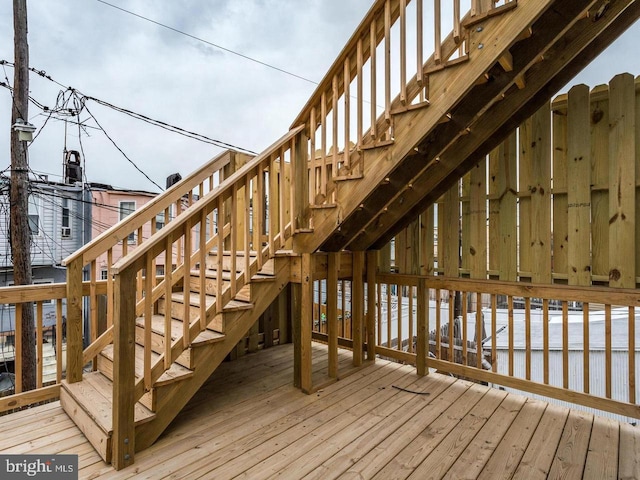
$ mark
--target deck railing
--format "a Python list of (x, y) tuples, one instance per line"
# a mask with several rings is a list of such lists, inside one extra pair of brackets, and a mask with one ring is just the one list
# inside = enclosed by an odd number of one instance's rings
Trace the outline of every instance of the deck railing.
[[(64, 356), (66, 344), (65, 336), (66, 324), (66, 283), (4, 287), (0, 289), (0, 306), (3, 310), (3, 326), (8, 327), (3, 333), (0, 350), (5, 367), (9, 362), (13, 361), (15, 373), (13, 391), (9, 394), (0, 398), (0, 413), (56, 398), (59, 396), (60, 381), (65, 377), (65, 360)], [(34, 312), (36, 339), (36, 390), (23, 391), (22, 364), (22, 326), (20, 320), (24, 302), (33, 304)], [(93, 286), (86, 282), (81, 285), (83, 295), (89, 295), (92, 290), (95, 295), (105, 295), (107, 291), (107, 283), (99, 280)], [(45, 348), (53, 353), (56, 365), (49, 366), (45, 365), (46, 353)], [(55, 372), (50, 372), (51, 367), (55, 367)], [(3, 372), (8, 372), (9, 368), (3, 368)]]
[(362, 150), (392, 143), (393, 135), (392, 114), (430, 106), (429, 74), (468, 60), (468, 31), (464, 25), (516, 6), (516, 1), (472, 0), (456, 0), (452, 2), (413, 0), (378, 0), (373, 5), (294, 122), (291, 126), (307, 125), (310, 147), (309, 204), (318, 206), (335, 203), (333, 192), (334, 180), (346, 177), (356, 177), (362, 173)]
[[(640, 306), (640, 298), (635, 290), (592, 287), (549, 286), (544, 285), (391, 274), (378, 274), (376, 278), (376, 354), (436, 369), (469, 378), (593, 408), (632, 418), (640, 418), (636, 361), (640, 361), (637, 350), (636, 308)], [(459, 306), (459, 315), (456, 319), (456, 301)], [(515, 303), (522, 304), (522, 309), (515, 308)], [(422, 358), (417, 351), (426, 352)]]

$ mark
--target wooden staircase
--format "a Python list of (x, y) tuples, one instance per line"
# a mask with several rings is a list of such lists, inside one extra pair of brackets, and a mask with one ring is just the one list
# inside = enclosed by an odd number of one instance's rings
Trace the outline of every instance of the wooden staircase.
[[(471, 10), (464, 15), (454, 7), (453, 31), (442, 39), (440, 1), (432, 15), (436, 33), (433, 53), (423, 62), (423, 1), (377, 0), (286, 135), (255, 158), (236, 158), (227, 151), (68, 258), (68, 343), (67, 378), (61, 390), (61, 403), (105, 460), (119, 469), (133, 463), (134, 453), (151, 445), (290, 280), (300, 281), (283, 249), (293, 250), (294, 255), (318, 251), (364, 250), (385, 241), (436, 199), (498, 141), (505, 127), (531, 110), (542, 97), (551, 97), (559, 83), (601, 50), (638, 17), (640, 1), (628, 0), (506, 0), (471, 0)], [(99, 291), (96, 274), (99, 255), (106, 256), (109, 272), (106, 284), (108, 328), (82, 349), (83, 294)], [(411, 8), (415, 22), (417, 72), (407, 78), (407, 21)], [(399, 89), (392, 97), (392, 48), (400, 56)], [(165, 277), (155, 278), (145, 272), (153, 272), (159, 259), (164, 259)], [(164, 215), (165, 227), (156, 232), (156, 216)], [(127, 248), (131, 233), (137, 233), (138, 246)], [(83, 269), (89, 269), (91, 280), (83, 285)], [(391, 44), (392, 32), (399, 32), (399, 45)], [(82, 373), (90, 361), (94, 371)], [(114, 262), (119, 247), (122, 258)]]
[[(236, 297), (225, 305), (221, 315), (217, 315), (143, 395), (135, 405), (134, 421), (136, 450), (142, 450), (153, 443), (197, 390), (237, 344), (247, 331), (289, 282), (289, 260), (284, 257), (277, 257), (263, 265), (262, 269), (255, 277)], [(64, 381), (61, 390), (61, 403), (106, 462), (112, 462), (113, 415), (111, 402), (114, 376), (114, 347), (110, 343), (98, 355), (97, 370), (84, 374), (82, 382), (70, 383)], [(164, 297), (158, 301), (158, 313), (153, 315), (151, 326), (151, 361), (154, 365), (162, 361), (166, 340), (164, 327), (167, 313), (167, 304)], [(172, 347), (183, 342), (184, 321), (183, 314), (184, 294), (176, 292), (172, 295), (170, 310), (171, 333), (169, 342)], [(135, 378), (140, 381), (144, 376), (144, 361), (145, 323), (143, 317), (137, 317), (136, 323), (135, 362)], [(215, 252), (210, 254), (206, 274), (206, 297), (208, 308), (215, 307), (216, 300), (217, 256)], [(190, 279), (190, 301), (196, 313), (199, 306), (199, 271), (192, 271)], [(222, 274), (228, 285), (231, 276), (226, 263)], [(199, 322), (199, 317), (195, 313), (191, 318), (190, 326)]]

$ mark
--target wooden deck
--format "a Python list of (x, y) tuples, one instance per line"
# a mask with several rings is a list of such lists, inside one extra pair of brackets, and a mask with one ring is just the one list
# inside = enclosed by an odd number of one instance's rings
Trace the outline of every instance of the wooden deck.
[[(640, 428), (551, 405), (438, 374), (417, 378), (414, 368), (381, 360), (309, 396), (291, 387), (293, 347), (285, 344), (222, 365), (182, 412), (155, 445), (136, 456), (135, 466), (117, 472), (103, 463), (57, 402), (1, 418), (0, 453), (78, 453), (81, 478), (241, 478), (254, 479), (278, 476), (285, 478), (378, 478), (382, 479), (409, 478), (527, 478), (640, 478)], [(314, 345), (316, 370), (326, 367), (326, 349)]]

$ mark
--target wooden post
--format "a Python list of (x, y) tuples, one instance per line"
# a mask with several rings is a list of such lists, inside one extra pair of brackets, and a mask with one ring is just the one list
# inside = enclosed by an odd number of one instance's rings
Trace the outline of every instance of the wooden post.
[(291, 293), (291, 311), (290, 315), (292, 320), (292, 337), (294, 354), (293, 383), (295, 388), (302, 388), (302, 353), (301, 320), (301, 315), (302, 287), (300, 283), (290, 283)]
[(304, 393), (312, 393), (312, 323), (313, 301), (313, 279), (311, 265), (312, 259), (310, 253), (303, 253), (301, 261), (301, 280), (300, 293), (298, 294), (297, 284), (294, 285), (293, 303), (295, 308), (293, 316), (294, 340), (294, 374), (296, 377), (294, 381), (294, 385), (299, 386)]
[(67, 267), (67, 354), (66, 379), (68, 383), (74, 383), (82, 380), (83, 354), (83, 336), (82, 299), (83, 263), (82, 257), (74, 259)]
[(113, 429), (112, 446), (113, 450), (112, 463), (115, 469), (119, 470), (133, 464), (135, 448), (135, 431), (134, 418), (135, 396), (135, 296), (130, 293), (135, 291), (136, 273), (134, 268), (130, 267), (115, 276), (114, 323), (114, 354), (113, 377)]
[(361, 366), (363, 359), (363, 338), (364, 320), (363, 316), (364, 298), (364, 284), (363, 280), (365, 255), (363, 251), (353, 252), (352, 273), (352, 281), (351, 300), (352, 316), (353, 360), (353, 366)]
[[(32, 283), (30, 247), (30, 230), (28, 217), (29, 177), (29, 170), (27, 152), (27, 142), (19, 139), (19, 132), (12, 127), (10, 138), (11, 161), (10, 204), (10, 241), (15, 285), (28, 285)], [(28, 122), (29, 86), (29, 53), (27, 39), (27, 9), (26, 0), (13, 0), (14, 24), (14, 47), (15, 55), (13, 105), (11, 113), (11, 125)], [(21, 318), (15, 317), (15, 323), (21, 322), (21, 337), (15, 339), (16, 345), (21, 344), (22, 348), (21, 369), (23, 391), (36, 389), (36, 365), (35, 330), (32, 302), (23, 303)]]
[(428, 349), (429, 299), (428, 291), (425, 278), (420, 278), (418, 283), (417, 302), (417, 333), (416, 360), (417, 374), (423, 376), (428, 374), (428, 359), (427, 361)]
[(366, 326), (367, 360), (370, 361), (375, 361), (376, 339), (375, 335), (376, 317), (376, 283), (377, 265), (378, 251), (372, 250), (367, 252), (367, 269), (366, 273), (367, 287), (367, 303)]

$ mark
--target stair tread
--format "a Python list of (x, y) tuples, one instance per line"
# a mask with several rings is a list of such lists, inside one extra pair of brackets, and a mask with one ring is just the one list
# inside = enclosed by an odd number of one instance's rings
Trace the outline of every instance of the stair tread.
[(246, 310), (254, 308), (253, 307), (253, 303), (243, 301), (239, 300), (232, 300), (226, 304), (223, 310), (230, 311)]
[[(75, 383), (64, 383), (64, 387), (83, 408), (86, 412), (107, 435), (111, 434), (113, 430), (112, 421), (112, 407), (113, 383), (105, 376), (99, 372), (91, 372), (83, 374), (83, 380)], [(148, 422), (154, 419), (156, 415), (139, 402), (134, 405), (134, 420), (136, 425)]]
[[(193, 375), (192, 371), (174, 362), (167, 371), (164, 372), (155, 383), (154, 386), (161, 386), (175, 381), (179, 379), (185, 379)], [(144, 377), (144, 347), (136, 343), (135, 348), (135, 355), (136, 359), (135, 366), (135, 375), (137, 379)], [(100, 353), (113, 362), (114, 357), (113, 352), (113, 345), (109, 345)], [(151, 351), (151, 363), (153, 366), (160, 356), (158, 353)]]
[[(189, 302), (191, 306), (200, 307), (200, 294), (193, 292), (189, 292)], [(179, 303), (184, 303), (184, 292), (174, 292), (171, 297), (172, 301)], [(205, 295), (205, 303), (207, 308), (212, 307), (215, 303), (216, 297), (212, 295)]]
[[(192, 343), (192, 345), (196, 345), (199, 343), (210, 343), (224, 339), (224, 334), (215, 331), (210, 329), (206, 329), (197, 336)], [(165, 315), (153, 315), (151, 325), (153, 333), (164, 336)], [(176, 319), (171, 319), (171, 340), (174, 341), (182, 337), (183, 331), (183, 321)], [(144, 327), (144, 317), (138, 317), (136, 320), (136, 324), (141, 327)]]

